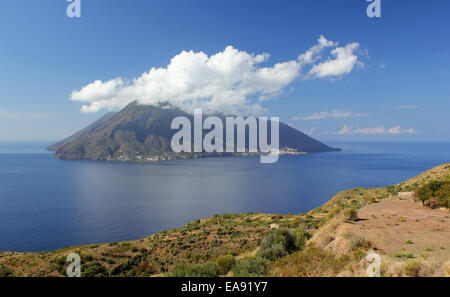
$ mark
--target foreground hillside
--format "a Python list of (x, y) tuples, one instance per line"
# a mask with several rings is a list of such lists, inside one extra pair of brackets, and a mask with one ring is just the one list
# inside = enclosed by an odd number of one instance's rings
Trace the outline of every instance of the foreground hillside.
[[(366, 255), (373, 252), (381, 255), (381, 276), (450, 276), (450, 213), (448, 209), (450, 174), (450, 164), (445, 164), (429, 170), (416, 177), (393, 186), (373, 189), (356, 189), (340, 192), (324, 205), (305, 214), (291, 215), (276, 215), (249, 213), (237, 215), (231, 214), (216, 215), (210, 218), (196, 220), (181, 228), (161, 232), (140, 240), (64, 248), (53, 252), (29, 253), (0, 252), (0, 276), (64, 276), (67, 267), (66, 256), (74, 251), (82, 256), (82, 276), (213, 276), (221, 275), (236, 276), (366, 276), (367, 262)], [(418, 202), (426, 194), (433, 194), (430, 199)], [(419, 198), (413, 191), (421, 194)]]

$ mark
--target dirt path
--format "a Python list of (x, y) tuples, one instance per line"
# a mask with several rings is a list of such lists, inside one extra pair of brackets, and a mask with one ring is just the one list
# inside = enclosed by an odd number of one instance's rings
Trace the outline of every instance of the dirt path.
[(374, 203), (360, 210), (358, 215), (361, 220), (354, 225), (355, 232), (363, 234), (368, 239), (372, 241), (378, 249), (387, 254), (406, 254), (411, 253), (417, 256), (423, 255), (444, 260), (450, 260), (450, 212), (447, 210), (432, 209), (421, 206), (420, 204), (411, 200), (401, 200), (398, 198), (394, 198), (378, 203)]

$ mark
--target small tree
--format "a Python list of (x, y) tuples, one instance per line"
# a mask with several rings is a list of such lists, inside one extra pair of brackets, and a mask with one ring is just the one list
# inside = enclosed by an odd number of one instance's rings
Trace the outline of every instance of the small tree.
[(448, 181), (441, 182), (437, 181), (432, 181), (418, 188), (415, 193), (418, 198), (422, 203), (424, 205), (430, 204), (432, 201), (435, 204), (440, 205), (446, 207), (450, 207), (450, 182)]
[(435, 198), (441, 205), (445, 207), (450, 208), (450, 182), (449, 182), (442, 184), (442, 185), (439, 190), (438, 189), (435, 195)]

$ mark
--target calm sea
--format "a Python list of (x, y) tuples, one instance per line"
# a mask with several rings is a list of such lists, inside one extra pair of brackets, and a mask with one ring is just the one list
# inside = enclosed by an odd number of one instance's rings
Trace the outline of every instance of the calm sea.
[(357, 187), (377, 187), (398, 183), (434, 166), (450, 161), (450, 143), (342, 143), (334, 142), (329, 144), (343, 149), (343, 152), (321, 153), (299, 156), (282, 156), (277, 164), (260, 164), (258, 157), (229, 157), (168, 161), (150, 164), (123, 163), (92, 161), (67, 161), (56, 159), (43, 149), (47, 143), (0, 143), (0, 250), (23, 251), (37, 251), (52, 250), (67, 246), (137, 239), (159, 231), (181, 226), (196, 218), (208, 217), (218, 213), (264, 212), (269, 213), (302, 213), (321, 205), (341, 190)]

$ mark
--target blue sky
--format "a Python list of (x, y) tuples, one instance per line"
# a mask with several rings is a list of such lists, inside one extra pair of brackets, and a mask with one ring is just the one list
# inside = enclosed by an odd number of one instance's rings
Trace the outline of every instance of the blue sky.
[[(0, 5), (0, 140), (58, 140), (82, 128), (105, 113), (105, 108), (93, 113), (80, 112), (83, 103), (71, 100), (72, 91), (78, 91), (96, 80), (107, 81), (118, 77), (130, 80), (139, 77), (153, 67), (167, 67), (171, 59), (183, 51), (203, 52), (208, 56), (221, 52), (230, 45), (240, 52), (259, 54), (266, 53), (271, 55), (259, 67), (272, 67), (276, 64), (294, 60), (317, 43), (319, 36), (340, 44), (330, 48), (343, 47), (354, 42), (359, 44), (354, 53), (360, 62), (347, 74), (319, 78), (308, 76), (307, 72), (284, 84), (269, 101), (258, 102), (270, 116), (279, 116), (284, 121), (320, 140), (446, 141), (450, 141), (449, 93), (450, 45), (450, 4), (446, 1), (416, 1), (382, 0), (382, 17), (378, 19), (367, 18), (366, 12), (367, 2), (363, 0), (265, 1), (261, 0), (155, 1), (82, 0), (82, 18), (67, 18), (65, 10), (69, 3), (64, 0), (38, 1), (4, 0)], [(324, 51), (321, 55), (323, 63), (334, 58), (331, 52)]]

